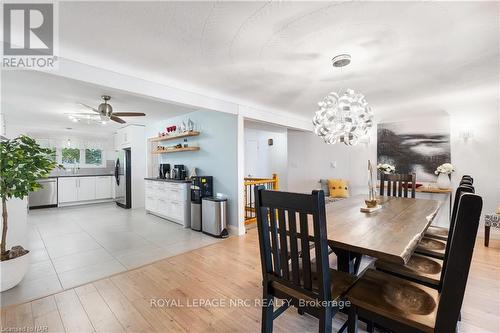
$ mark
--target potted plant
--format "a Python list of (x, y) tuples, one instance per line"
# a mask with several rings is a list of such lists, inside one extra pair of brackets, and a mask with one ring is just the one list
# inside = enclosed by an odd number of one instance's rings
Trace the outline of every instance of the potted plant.
[(9, 289), (17, 285), (22, 279), (27, 272), (29, 260), (28, 255), (29, 251), (18, 245), (14, 246), (10, 249), (6, 249), (6, 245), (8, 226), (8, 220), (7, 201), (12, 198), (17, 198), (22, 199), (28, 195), (30, 191), (35, 191), (42, 187), (36, 180), (47, 177), (52, 169), (58, 164), (50, 158), (51, 150), (39, 146), (34, 139), (24, 135), (18, 137), (10, 140), (4, 140), (0, 142), (0, 194), (2, 201), (2, 231), (0, 261), (0, 268), (2, 273), (1, 286), (1, 291)]
[(445, 163), (439, 166), (438, 166), (436, 170), (435, 169), (435, 174), (438, 175), (437, 181), (437, 185), (439, 189), (448, 189), (451, 187), (450, 174), (454, 172), (455, 171), (454, 166), (450, 163)]

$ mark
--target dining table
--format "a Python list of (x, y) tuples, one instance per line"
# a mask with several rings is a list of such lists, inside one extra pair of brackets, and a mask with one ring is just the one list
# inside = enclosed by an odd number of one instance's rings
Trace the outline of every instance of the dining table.
[(441, 208), (442, 201), (422, 199), (381, 196), (377, 198), (381, 208), (370, 213), (361, 212), (360, 208), (365, 206), (365, 195), (356, 195), (341, 200), (326, 204), (326, 215), (328, 244), (337, 256), (337, 269), (352, 274), (357, 274), (360, 267), (361, 257), (365, 255), (403, 265), (407, 263), (426, 230), (431, 224)]

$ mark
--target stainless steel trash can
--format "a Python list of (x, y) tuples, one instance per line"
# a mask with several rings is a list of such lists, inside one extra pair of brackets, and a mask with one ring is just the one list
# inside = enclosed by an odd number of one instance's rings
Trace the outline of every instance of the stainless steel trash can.
[(228, 236), (227, 225), (227, 199), (223, 198), (207, 197), (202, 199), (202, 231), (207, 234), (211, 235), (215, 237), (224, 238)]

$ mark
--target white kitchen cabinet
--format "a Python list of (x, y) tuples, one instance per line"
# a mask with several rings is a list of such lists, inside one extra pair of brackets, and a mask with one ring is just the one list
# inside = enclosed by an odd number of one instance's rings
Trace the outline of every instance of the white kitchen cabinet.
[(67, 204), (75, 204), (112, 199), (113, 195), (113, 176), (85, 176), (83, 177), (58, 177), (58, 203), (62, 205)]
[(180, 224), (186, 227), (190, 227), (190, 183), (179, 183), (166, 181), (146, 180), (145, 189), (145, 203), (146, 211), (153, 214), (167, 219)]
[(64, 203), (73, 202), (77, 201), (77, 177), (58, 177), (58, 203)]
[(95, 199), (104, 199), (111, 198), (113, 197), (112, 190), (112, 176), (96, 176), (95, 179)]
[(78, 177), (77, 197), (78, 201), (82, 201), (95, 200), (96, 198), (96, 178), (94, 177)]

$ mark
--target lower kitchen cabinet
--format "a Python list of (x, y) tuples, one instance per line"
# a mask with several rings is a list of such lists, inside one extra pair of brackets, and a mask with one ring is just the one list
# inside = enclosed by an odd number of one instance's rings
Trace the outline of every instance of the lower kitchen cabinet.
[(112, 198), (113, 196), (112, 189), (113, 185), (112, 180), (114, 179), (110, 176), (96, 176), (95, 179), (95, 199), (103, 199)]
[(73, 202), (77, 201), (77, 177), (58, 177), (58, 203), (62, 203)]
[(96, 177), (78, 177), (77, 180), (78, 184), (77, 189), (77, 197), (78, 201), (82, 201), (95, 200), (96, 198)]
[(58, 177), (58, 201), (59, 205), (70, 204), (87, 203), (92, 201), (112, 199), (113, 193), (112, 185), (113, 187), (112, 176), (87, 176), (83, 177)]
[(180, 224), (186, 227), (190, 227), (190, 183), (183, 183), (164, 181), (146, 180), (145, 193), (145, 205), (146, 211), (150, 213)]

